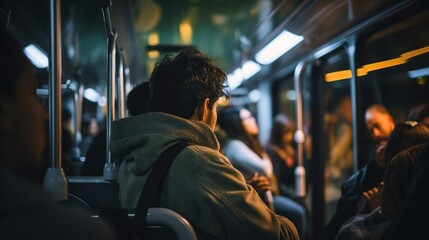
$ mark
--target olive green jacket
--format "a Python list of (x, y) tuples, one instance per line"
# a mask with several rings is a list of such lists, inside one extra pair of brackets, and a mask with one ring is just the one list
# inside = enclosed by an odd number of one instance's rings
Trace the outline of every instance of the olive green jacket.
[(286, 218), (274, 214), (265, 204), (254, 189), (246, 183), (242, 174), (232, 166), (227, 158), (219, 152), (219, 143), (212, 130), (204, 123), (197, 121), (191, 121), (168, 114), (153, 112), (133, 117), (121, 119), (113, 123), (111, 137), (111, 148), (112, 160), (120, 163), (119, 177), (120, 193), (119, 199), (123, 208), (135, 208), (141, 192), (152, 166), (160, 154), (167, 148), (178, 141), (187, 141), (190, 145), (180, 152), (173, 162), (166, 177), (162, 193), (161, 207), (169, 208), (185, 217), (197, 231), (201, 230), (220, 239), (258, 239), (262, 240), (277, 239), (299, 239), (297, 231), (293, 223)]

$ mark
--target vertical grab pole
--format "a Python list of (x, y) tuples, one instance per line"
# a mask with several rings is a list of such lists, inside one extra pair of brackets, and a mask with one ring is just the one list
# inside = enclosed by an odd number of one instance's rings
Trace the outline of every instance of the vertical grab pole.
[(302, 197), (306, 197), (306, 184), (305, 182), (306, 174), (303, 161), (303, 158), (305, 135), (303, 131), (303, 115), (302, 110), (303, 106), (302, 101), (302, 88), (301, 84), (302, 80), (302, 72), (305, 66), (305, 62), (299, 62), (295, 69), (294, 76), (294, 83), (296, 98), (296, 115), (297, 127), (294, 138), (297, 144), (298, 154), (298, 165), (295, 170), (295, 189), (297, 196)]
[(108, 43), (108, 82), (107, 86), (108, 102), (107, 116), (106, 131), (106, 154), (107, 158), (104, 166), (103, 175), (104, 179), (108, 181), (115, 181), (117, 177), (117, 170), (115, 164), (111, 160), (110, 147), (111, 127), (112, 123), (115, 119), (115, 112), (114, 114), (115, 106), (114, 86), (116, 75), (116, 45), (117, 33), (112, 29), (109, 10), (109, 6), (104, 8), (103, 9), (103, 16), (105, 21)]
[(68, 186), (66, 177), (62, 168), (62, 160), (61, 147), (62, 143), (61, 124), (61, 108), (62, 104), (61, 87), (62, 68), (61, 55), (61, 11), (60, 0), (50, 0), (50, 55), (49, 68), (50, 72), (49, 97), (49, 129), (50, 135), (49, 140), (51, 165), (46, 172), (44, 179), (44, 188), (53, 193), (54, 198), (57, 200), (63, 200), (67, 199)]
[(124, 61), (123, 50), (122, 50), (117, 47), (117, 49), (119, 49), (118, 53), (119, 59), (119, 63), (118, 76), (116, 84), (117, 88), (116, 87), (116, 92), (118, 99), (118, 118), (120, 119), (125, 117), (125, 102), (124, 97), (125, 93), (124, 84)]

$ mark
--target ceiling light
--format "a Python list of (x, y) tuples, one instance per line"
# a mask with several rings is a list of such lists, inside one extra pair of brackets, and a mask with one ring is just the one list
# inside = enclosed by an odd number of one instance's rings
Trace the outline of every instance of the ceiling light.
[(254, 75), (261, 70), (261, 66), (253, 61), (249, 60), (244, 63), (243, 66), (242, 70), (244, 79), (248, 79)]
[(49, 64), (49, 61), (47, 56), (43, 51), (43, 50), (33, 44), (31, 44), (24, 48), (24, 52), (31, 62), (38, 68), (47, 68)]
[(228, 74), (227, 76), (227, 80), (229, 84), (230, 91), (232, 91), (236, 88), (241, 84), (243, 80), (243, 76), (242, 71), (240, 68), (237, 68), (232, 74)]
[(255, 55), (255, 58), (259, 63), (267, 65), (271, 63), (277, 59), (292, 48), (302, 41), (305, 37), (297, 35), (285, 30)]

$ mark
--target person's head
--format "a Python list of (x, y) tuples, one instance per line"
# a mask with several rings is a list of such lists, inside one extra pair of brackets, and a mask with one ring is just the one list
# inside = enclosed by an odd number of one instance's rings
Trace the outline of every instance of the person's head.
[(416, 163), (419, 161), (425, 161), (429, 160), (427, 155), (428, 151), (426, 151), (429, 144), (425, 143), (425, 144), (416, 145), (401, 152), (394, 156), (389, 165), (387, 165), (384, 177), (384, 183), (382, 193), (382, 201), (381, 206), (383, 215), (390, 219), (394, 218), (401, 207), (405, 199), (407, 190), (410, 187), (416, 172)]
[(255, 119), (252, 115), (250, 111), (242, 107), (236, 106), (228, 106), (220, 109), (218, 116), (218, 124), (221, 129), (227, 134), (227, 138), (240, 140), (246, 144), (250, 148), (258, 154), (262, 156), (262, 147), (257, 139), (257, 135), (259, 131), (259, 129)]
[(218, 99), (223, 96), (228, 97), (226, 90), (226, 75), (221, 69), (214, 65), (214, 62), (197, 50), (192, 48), (188, 48), (183, 50), (175, 57), (168, 55), (162, 59), (162, 61), (155, 66), (150, 78), (150, 87), (151, 95), (147, 103), (148, 110), (152, 112), (162, 112), (178, 116), (183, 118), (201, 121), (209, 125), (213, 131), (216, 124)]
[(419, 122), (419, 123), (429, 127), (429, 103), (422, 103), (411, 108), (408, 114), (408, 120), (415, 121)]
[(149, 81), (147, 81), (140, 84), (135, 87), (128, 93), (126, 102), (129, 114), (132, 116), (134, 116), (145, 113), (147, 112), (146, 101), (149, 99), (150, 95)]
[(34, 173), (36, 168), (40, 168), (42, 164), (43, 153), (45, 144), (45, 131), (44, 127), (47, 116), (46, 112), (37, 99), (36, 92), (38, 81), (35, 70), (23, 53), (19, 43), (9, 34), (0, 29), (0, 52), (2, 56), (0, 59), (0, 153), (0, 162), (1, 166), (18, 174), (23, 176)]
[(394, 128), (395, 124), (393, 118), (388, 111), (383, 105), (379, 104), (373, 104), (367, 108), (365, 115), (365, 120), (366, 126), (372, 137), (377, 143), (387, 140)]
[(270, 134), (269, 143), (276, 146), (283, 148), (287, 145), (292, 143), (294, 138), (295, 126), (292, 120), (282, 114), (278, 114), (274, 119), (271, 130)]
[(384, 151), (384, 165), (388, 165), (391, 159), (398, 153), (410, 147), (420, 144), (429, 142), (429, 128), (426, 127), (414, 121), (407, 121), (405, 122), (397, 123), (393, 131), (387, 141)]

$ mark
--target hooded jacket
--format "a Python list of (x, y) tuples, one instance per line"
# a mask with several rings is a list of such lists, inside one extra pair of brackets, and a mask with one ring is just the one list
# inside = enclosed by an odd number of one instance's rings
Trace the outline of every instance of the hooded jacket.
[(254, 189), (247, 185), (242, 174), (232, 166), (227, 158), (219, 152), (219, 143), (212, 130), (204, 122), (188, 120), (168, 114), (156, 112), (152, 112), (137, 116), (118, 120), (113, 123), (111, 137), (111, 152), (113, 161), (120, 162), (119, 177), (120, 194), (119, 199), (123, 208), (135, 208), (144, 185), (154, 163), (160, 154), (171, 145), (180, 141), (186, 141), (189, 145), (177, 155), (167, 173), (162, 191), (161, 206), (175, 211), (188, 220), (197, 232), (202, 231), (220, 239), (299, 239), (297, 231), (293, 223), (286, 218), (277, 215), (270, 211)]

